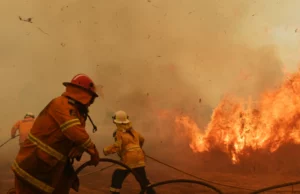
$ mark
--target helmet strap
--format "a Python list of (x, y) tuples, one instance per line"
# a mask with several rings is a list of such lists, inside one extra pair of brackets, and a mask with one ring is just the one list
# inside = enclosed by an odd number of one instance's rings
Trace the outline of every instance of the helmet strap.
[(94, 134), (97, 130), (97, 126), (94, 123), (91, 118), (88, 114), (89, 111), (87, 107), (79, 102), (74, 100), (74, 99), (68, 97), (69, 99), (69, 103), (70, 103), (77, 107), (79, 111), (79, 113), (83, 116), (85, 120), (88, 118), (93, 126), (93, 132)]
[(94, 134), (97, 130), (97, 127), (93, 122), (90, 116), (87, 114), (87, 118), (88, 117), (90, 121), (93, 126), (93, 132)]

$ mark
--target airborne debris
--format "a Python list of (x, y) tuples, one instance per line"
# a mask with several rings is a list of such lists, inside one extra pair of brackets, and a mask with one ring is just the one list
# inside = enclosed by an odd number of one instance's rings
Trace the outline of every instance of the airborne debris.
[(295, 33), (297, 33), (298, 29), (299, 28), (295, 29)]
[(64, 9), (64, 8), (68, 8), (68, 6), (63, 6), (61, 9), (62, 12)]
[(20, 15), (19, 18), (19, 20), (22, 21), (26, 22), (33, 23), (32, 20), (32, 18), (23, 19)]
[(65, 43), (61, 43), (61, 46), (64, 47), (67, 45)]
[(201, 103), (202, 99), (200, 97), (199, 99), (199, 103)]
[(149, 93), (145, 94), (148, 96), (149, 96)]
[(157, 57), (161, 57), (159, 54)]
[(44, 31), (39, 27), (36, 28), (38, 29), (43, 33), (49, 36), (49, 34)]

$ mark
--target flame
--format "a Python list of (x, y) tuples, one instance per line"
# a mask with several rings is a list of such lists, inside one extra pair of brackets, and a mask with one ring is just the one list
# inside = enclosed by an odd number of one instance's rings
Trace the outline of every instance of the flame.
[[(256, 103), (250, 99), (246, 100), (231, 96), (224, 97), (216, 108), (215, 108), (210, 121), (205, 130), (199, 128), (195, 121), (188, 116), (182, 115), (175, 115), (176, 131), (189, 137), (190, 141), (190, 148), (195, 152), (208, 152), (213, 149), (218, 149), (228, 154), (231, 158), (232, 164), (239, 163), (241, 155), (248, 156), (251, 151), (264, 150), (270, 153), (274, 152), (281, 146), (286, 143), (300, 144), (300, 100), (299, 96), (300, 92), (300, 72), (289, 74), (284, 81), (281, 86), (272, 90), (264, 92)], [(162, 114), (166, 115), (167, 111)]]

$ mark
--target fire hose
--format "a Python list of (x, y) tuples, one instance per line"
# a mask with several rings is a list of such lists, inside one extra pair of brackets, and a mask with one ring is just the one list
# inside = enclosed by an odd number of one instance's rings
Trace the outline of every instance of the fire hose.
[[(168, 184), (175, 183), (192, 183), (201, 185), (209, 188), (213, 190), (217, 193), (222, 194), (223, 192), (214, 186), (207, 183), (205, 183), (209, 181), (205, 180), (206, 182), (199, 181), (195, 180), (185, 179), (171, 179), (173, 180), (169, 180), (155, 183), (144, 187), (142, 190), (143, 193), (149, 188), (155, 187)], [(121, 166), (125, 168), (131, 172), (136, 178), (140, 183), (140, 179), (138, 175), (129, 167), (123, 163), (122, 162), (111, 159), (106, 158), (102, 158), (101, 157), (100, 162), (108, 162), (116, 164)], [(80, 166), (76, 171), (76, 174), (79, 174), (85, 167), (89, 166), (89, 162), (86, 162)], [(109, 166), (108, 166), (98, 170), (97, 171), (101, 171), (111, 167), (115, 165), (111, 165)], [(94, 172), (87, 173), (83, 175), (81, 176), (83, 176), (94, 173), (96, 171), (92, 171)], [(147, 156), (148, 158), (157, 160), (149, 156)], [(246, 189), (244, 188), (236, 187), (240, 189)], [(168, 166), (173, 168), (175, 167), (173, 167), (168, 165)], [(222, 185), (224, 186), (228, 186), (229, 185)], [(230, 187), (234, 187), (235, 186), (230, 186), (229, 184)], [(194, 177), (197, 177), (195, 176), (191, 175)], [(175, 168), (177, 170), (179, 169), (177, 169)]]
[[(160, 161), (148, 155), (146, 155), (146, 157), (159, 163), (163, 165), (173, 169), (184, 174), (199, 180), (201, 180), (207, 183), (211, 183), (213, 184), (222, 186), (227, 187), (243, 190), (254, 191), (256, 190), (252, 189), (241, 187), (230, 185), (220, 183), (212, 181), (202, 178), (199, 177), (186, 172), (177, 168)], [(115, 164), (102, 168), (88, 173), (78, 176), (80, 177), (92, 174), (96, 172), (102, 171), (107, 169), (115, 165)], [(184, 179), (179, 179), (182, 180)]]
[(252, 189), (246, 188), (234, 186), (220, 183), (216, 182), (201, 178), (186, 172), (177, 168), (160, 161), (161, 160), (158, 160), (150, 156), (147, 155), (145, 156), (159, 163), (164, 165), (177, 171), (187, 175), (194, 178), (201, 180), (205, 182), (210, 183), (217, 185), (233, 188), (238, 189), (251, 191), (255, 191)]
[(215, 191), (216, 193), (223, 194), (223, 192), (215, 187), (207, 183), (195, 180), (187, 179), (173, 179), (171, 180), (163, 181), (148, 185), (148, 186), (141, 191), (141, 193), (145, 193), (147, 188), (152, 188), (163, 185), (174, 183), (190, 183), (202, 185), (207, 187)]
[(291, 186), (295, 185), (300, 184), (300, 181), (294, 181), (296, 182), (292, 182), (281, 184), (275, 185), (268, 187), (257, 190), (250, 193), (251, 194), (256, 194), (271, 190), (280, 188), (284, 187)]
[[(252, 191), (250, 194), (256, 194), (261, 193), (266, 191), (284, 187), (300, 184), (300, 181), (291, 182), (277, 185), (275, 185), (257, 190), (250, 189), (246, 188), (223, 184), (216, 182), (204, 179), (188, 173), (181, 170), (177, 168), (160, 161), (150, 156), (147, 155), (145, 156), (157, 162), (173, 169), (180, 172), (192, 177), (203, 181), (204, 182), (194, 180), (186, 179), (174, 179), (155, 183), (144, 187), (142, 191), (143, 193), (145, 192), (147, 188), (151, 188), (166, 184), (182, 182), (180, 183), (193, 183), (205, 186), (221, 194), (222, 193), (220, 190), (213, 186), (206, 183), (210, 183), (222, 186), (228, 187), (245, 190)], [(141, 180), (139, 177), (131, 168), (119, 161), (107, 158), (102, 158), (101, 157), (100, 162), (108, 162), (113, 163), (113, 164), (98, 170), (88, 173), (81, 175), (79, 175), (79, 177), (84, 176), (95, 173), (95, 172), (102, 171), (111, 167), (117, 164), (127, 169), (128, 170), (135, 176), (138, 181)], [(89, 162), (86, 162), (80, 166), (76, 171), (76, 174), (79, 174), (85, 167), (89, 166)], [(0, 149), (2, 147), (16, 137), (20, 136), (19, 135), (15, 135), (17, 136), (10, 138), (6, 141), (0, 145)]]
[[(135, 177), (138, 182), (142, 182), (141, 179), (137, 173), (130, 168), (130, 167), (119, 161), (107, 158), (101, 158), (100, 157), (99, 162), (108, 162), (113, 163), (119, 165), (123, 167), (127, 170), (131, 172)], [(76, 169), (75, 173), (78, 175), (82, 170), (88, 166), (90, 166), (90, 162), (88, 161), (84, 163)], [(75, 177), (72, 178), (75, 179)]]
[(114, 162), (113, 164), (102, 168), (91, 172), (79, 175), (77, 176), (80, 177), (86, 176), (97, 172), (99, 172), (105, 170), (111, 167), (116, 165)]
[(9, 142), (16, 137), (18, 137), (20, 135), (15, 135), (17, 136), (13, 137), (10, 138), (2, 144), (1, 143), (0, 148)]

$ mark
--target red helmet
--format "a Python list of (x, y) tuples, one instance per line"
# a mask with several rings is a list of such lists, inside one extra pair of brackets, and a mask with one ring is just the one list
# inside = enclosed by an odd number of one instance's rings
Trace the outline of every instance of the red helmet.
[(71, 81), (72, 82), (63, 82), (63, 84), (64, 86), (71, 85), (79, 87), (87, 91), (93, 95), (93, 96), (98, 97), (98, 95), (96, 93), (96, 88), (94, 83), (91, 78), (84, 74), (77, 74), (76, 77), (75, 75)]

